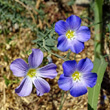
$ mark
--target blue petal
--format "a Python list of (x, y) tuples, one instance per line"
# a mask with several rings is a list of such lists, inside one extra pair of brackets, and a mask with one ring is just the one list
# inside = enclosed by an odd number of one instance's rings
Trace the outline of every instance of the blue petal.
[(48, 78), (52, 79), (57, 76), (57, 71), (56, 70), (57, 66), (53, 63), (51, 63), (43, 67), (38, 69), (37, 72), (38, 76), (41, 77)]
[(60, 74), (60, 77), (58, 81), (59, 88), (61, 88), (61, 89), (66, 91), (69, 90), (70, 90), (70, 89), (73, 85), (73, 79), (70, 77), (65, 77), (63, 73), (61, 76)]
[(69, 25), (70, 29), (75, 30), (76, 30), (80, 27), (81, 23), (81, 20), (78, 16), (74, 15), (70, 15), (72, 16), (68, 17), (66, 21)]
[(43, 52), (39, 49), (32, 49), (32, 52), (28, 59), (29, 65), (31, 68), (36, 68), (42, 63), (43, 57)]
[(62, 20), (58, 21), (55, 25), (55, 32), (57, 32), (59, 36), (62, 35), (64, 35), (67, 31), (69, 28), (68, 24)]
[(76, 39), (75, 39), (71, 41), (71, 46), (70, 47), (71, 51), (77, 54), (81, 52), (84, 48), (84, 43), (79, 41)]
[(90, 38), (90, 32), (89, 28), (85, 26), (81, 26), (75, 33), (76, 39), (82, 42), (88, 41)]
[(81, 59), (79, 62), (77, 68), (78, 66), (78, 70), (82, 72), (82, 73), (89, 72), (93, 69), (93, 65), (92, 61), (88, 58), (84, 58), (86, 59)]
[(15, 60), (11, 63), (10, 68), (15, 76), (20, 77), (21, 77), (25, 76), (28, 69), (29, 68), (25, 61), (19, 58)]
[(77, 97), (83, 95), (87, 93), (87, 89), (84, 83), (80, 81), (81, 82), (74, 82), (73, 86), (70, 90), (70, 94), (75, 97)]
[(25, 77), (22, 81), (20, 85), (18, 85), (20, 86), (15, 89), (15, 93), (19, 94), (18, 95), (23, 97), (26, 96), (30, 95), (30, 94), (32, 90), (32, 82), (30, 78)]
[(84, 73), (83, 76), (83, 80), (84, 80), (86, 85), (88, 86), (86, 87), (91, 87), (91, 88), (95, 86), (97, 79), (97, 74), (96, 73), (88, 72), (86, 73)]
[(50, 86), (47, 81), (46, 81), (43, 79), (39, 77), (35, 78), (34, 78), (33, 82), (35, 86), (37, 91), (37, 95), (40, 96), (42, 96), (44, 93), (48, 93), (50, 90)]
[(58, 43), (57, 48), (61, 51), (67, 51), (69, 48), (69, 44), (67, 38), (66, 40), (66, 36), (63, 36), (63, 35), (58, 38)]
[(64, 76), (68, 76), (67, 77), (72, 75), (76, 69), (77, 65), (76, 61), (74, 60), (70, 61), (65, 61), (63, 64), (63, 68)]

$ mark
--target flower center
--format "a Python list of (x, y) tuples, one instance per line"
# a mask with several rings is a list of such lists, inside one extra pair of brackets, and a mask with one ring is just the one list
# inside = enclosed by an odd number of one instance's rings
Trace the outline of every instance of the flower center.
[(36, 69), (29, 69), (28, 73), (27, 74), (28, 76), (32, 78), (33, 77), (36, 75)]
[(75, 71), (72, 75), (73, 80), (75, 81), (79, 81), (81, 77), (81, 74), (77, 71)]
[(66, 33), (66, 37), (69, 39), (73, 38), (74, 36), (74, 31), (70, 30), (69, 29)]

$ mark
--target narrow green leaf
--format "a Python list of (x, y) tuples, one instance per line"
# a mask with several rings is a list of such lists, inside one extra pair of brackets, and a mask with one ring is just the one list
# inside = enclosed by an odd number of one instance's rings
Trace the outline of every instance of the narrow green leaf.
[(96, 25), (95, 26), (95, 56), (97, 56), (101, 54), (101, 50), (102, 46), (101, 44), (102, 36), (102, 23), (99, 22), (102, 22), (103, 18), (102, 20), (103, 10), (103, 0), (95, 0), (94, 3), (94, 11), (95, 23), (100, 23)]
[(88, 110), (97, 110), (98, 97), (100, 92), (101, 85), (105, 71), (108, 63), (105, 61), (103, 57), (100, 58), (102, 59), (96, 58), (95, 57), (94, 63), (94, 67), (92, 71), (93, 72), (97, 73), (98, 76), (96, 85), (92, 88), (89, 88), (88, 93)]
[(44, 42), (46, 42), (46, 46), (54, 46), (55, 44), (55, 40), (51, 38), (49, 39), (48, 39)]

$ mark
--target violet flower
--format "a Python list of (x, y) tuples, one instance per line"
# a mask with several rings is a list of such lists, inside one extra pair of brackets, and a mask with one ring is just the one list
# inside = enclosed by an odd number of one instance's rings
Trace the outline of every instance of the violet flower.
[(61, 20), (56, 23), (55, 26), (55, 30), (58, 34), (59, 35), (57, 48), (62, 51), (66, 51), (70, 49), (72, 52), (77, 53), (81, 52), (84, 48), (84, 42), (88, 41), (90, 38), (90, 32), (89, 28), (85, 26), (81, 26), (81, 20), (78, 16), (74, 15), (72, 15), (66, 19), (66, 21)]
[(57, 74), (56, 70), (57, 66), (53, 63), (51, 63), (41, 68), (38, 68), (38, 66), (42, 63), (43, 57), (43, 52), (39, 49), (32, 49), (32, 53), (30, 55), (28, 59), (29, 64), (28, 64), (23, 60), (19, 58), (15, 60), (11, 63), (10, 68), (15, 76), (20, 77), (24, 77), (24, 78), (19, 86), (15, 89), (15, 93), (16, 93), (20, 96), (26, 96), (30, 95), (30, 92), (31, 94), (33, 83), (36, 88), (38, 97), (39, 96), (41, 96), (45, 93), (48, 93), (50, 91), (50, 87), (47, 81), (42, 78), (48, 78), (52, 79), (57, 76)]
[(78, 64), (77, 64), (75, 60), (71, 61), (65, 61), (63, 64), (63, 73), (60, 77), (58, 81), (59, 88), (61, 88), (63, 90), (67, 91), (69, 90), (71, 95), (75, 97), (81, 96), (82, 95), (86, 93), (87, 93), (87, 87), (91, 87), (91, 89), (94, 85), (95, 86), (97, 79), (97, 75), (96, 73), (92, 73), (91, 71), (93, 68), (93, 64), (90, 59), (86, 58), (81, 60), (80, 60)]

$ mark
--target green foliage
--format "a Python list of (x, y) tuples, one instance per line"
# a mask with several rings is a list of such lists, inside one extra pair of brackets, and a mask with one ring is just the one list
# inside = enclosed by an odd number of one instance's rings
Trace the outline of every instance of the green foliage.
[[(16, 22), (20, 27), (26, 28), (30, 28), (32, 31), (36, 31), (36, 29), (34, 29), (38, 26), (35, 24), (35, 20), (37, 23), (37, 20), (38, 14), (41, 19), (43, 19), (44, 15), (43, 17), (44, 13), (42, 9), (41, 10), (42, 6), (41, 5), (39, 10), (35, 9), (36, 1), (37, 0), (19, 0), (19, 2), (16, 1), (18, 0), (0, 0), (0, 24), (4, 26), (3, 29), (0, 29), (0, 33), (9, 33), (9, 27), (7, 23), (9, 22), (13, 28), (13, 26)], [(39, 13), (37, 14), (35, 13)], [(33, 14), (33, 18), (32, 16)]]
[(5, 81), (6, 86), (8, 86), (14, 83), (19, 83), (20, 80), (18, 78), (15, 80), (11, 80), (9, 79), (5, 76), (3, 76), (3, 77)]
[(102, 8), (103, 4), (103, 0), (95, 0), (94, 5), (94, 11), (95, 23), (93, 24), (97, 24), (95, 26), (95, 56), (94, 67), (92, 72), (98, 73), (97, 74), (98, 76), (96, 85), (92, 88), (89, 88), (88, 95), (88, 110), (97, 110), (98, 97), (100, 92), (101, 85), (105, 71), (108, 63), (106, 62), (105, 61), (103, 57), (101, 56), (102, 52), (102, 43), (101, 45), (102, 39), (102, 26), (101, 22), (103, 21), (102, 18), (103, 11)]
[[(102, 24), (98, 24), (96, 25), (95, 26), (95, 55), (97, 55), (101, 54), (101, 48), (102, 46), (100, 42), (101, 42), (102, 38)], [(102, 22), (102, 15), (103, 13), (102, 8), (103, 4), (103, 0), (95, 0), (94, 5), (94, 11), (95, 19), (95, 23)]]
[(10, 80), (5, 77), (7, 76), (4, 76), (4, 78), (6, 86), (8, 86), (10, 84)]
[(72, 6), (75, 2), (77, 0), (70, 0), (68, 3), (69, 6)]
[(37, 39), (33, 40), (33, 43), (35, 43), (38, 49), (39, 47), (41, 50), (51, 52), (49, 51), (53, 50), (57, 51), (56, 45), (57, 41), (56, 32), (55, 34), (54, 28), (50, 29), (46, 28), (46, 30), (43, 30), (43, 32), (39, 30), (37, 30)]
[(92, 88), (89, 88), (88, 95), (88, 110), (97, 110), (98, 97), (100, 92), (101, 85), (105, 71), (108, 63), (106, 62), (105, 61), (103, 57), (102, 56), (99, 60), (99, 58), (95, 58), (94, 65), (94, 67), (92, 71), (93, 72), (97, 73), (98, 77), (96, 85)]

